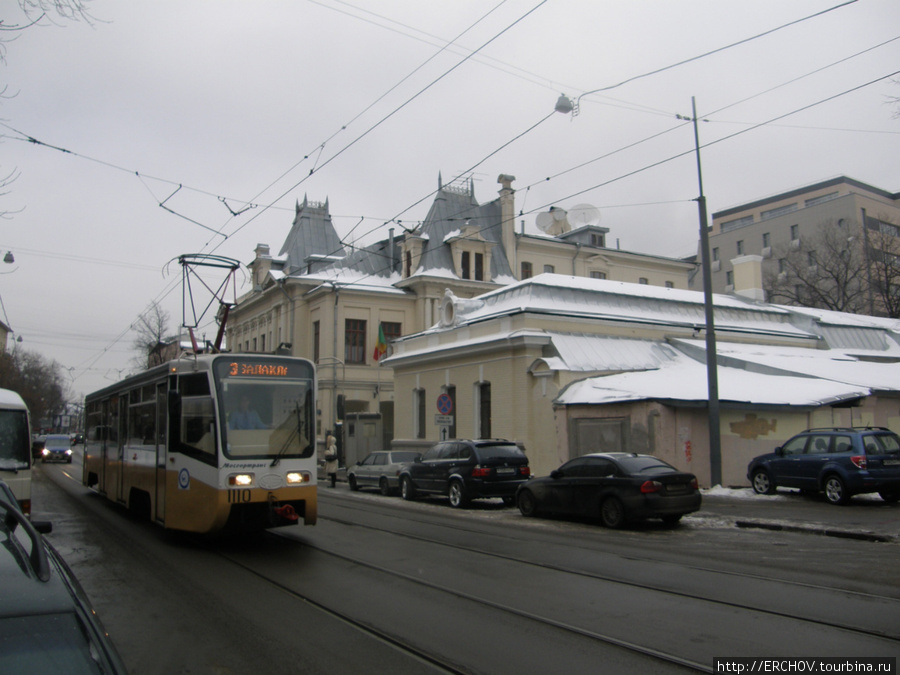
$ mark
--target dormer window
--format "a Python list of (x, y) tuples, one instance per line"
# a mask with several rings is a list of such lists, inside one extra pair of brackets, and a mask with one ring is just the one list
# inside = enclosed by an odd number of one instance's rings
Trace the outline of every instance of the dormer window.
[(490, 260), (491, 252), (495, 244), (484, 239), (476, 226), (465, 226), (461, 232), (454, 233), (445, 239), (445, 243), (450, 246), (456, 274), (461, 279), (477, 281), (490, 281)]

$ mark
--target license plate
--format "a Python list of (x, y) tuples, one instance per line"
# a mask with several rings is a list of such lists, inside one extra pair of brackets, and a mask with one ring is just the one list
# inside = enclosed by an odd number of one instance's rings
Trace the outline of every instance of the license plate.
[(886, 466), (891, 466), (900, 465), (900, 459), (885, 459), (882, 463)]
[(496, 469), (496, 475), (513, 475), (517, 472), (515, 468), (502, 467)]

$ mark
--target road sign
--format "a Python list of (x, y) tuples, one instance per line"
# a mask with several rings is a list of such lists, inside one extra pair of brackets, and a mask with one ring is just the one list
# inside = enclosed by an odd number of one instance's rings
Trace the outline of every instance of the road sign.
[(435, 414), (435, 426), (452, 426), (454, 417), (451, 415)]
[(442, 393), (437, 400), (437, 408), (440, 414), (445, 415), (450, 415), (453, 411), (453, 402), (451, 397), (447, 393)]

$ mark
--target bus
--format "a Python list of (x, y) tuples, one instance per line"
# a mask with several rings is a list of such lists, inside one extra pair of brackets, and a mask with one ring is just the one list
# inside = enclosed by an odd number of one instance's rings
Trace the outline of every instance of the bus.
[(206, 534), (248, 532), (295, 524), (315, 525), (317, 519), (316, 390), (316, 367), (307, 359), (253, 354), (189, 354), (91, 394), (85, 398), (85, 432), (82, 484), (167, 529)]
[(8, 484), (25, 514), (30, 516), (31, 510), (32, 467), (31, 432), (28, 408), (18, 393), (5, 389), (0, 389), (0, 479)]

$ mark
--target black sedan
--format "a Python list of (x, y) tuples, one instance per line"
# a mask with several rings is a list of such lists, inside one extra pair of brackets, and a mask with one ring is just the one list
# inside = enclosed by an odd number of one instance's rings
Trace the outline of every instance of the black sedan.
[(517, 506), (524, 516), (543, 514), (569, 515), (599, 518), (606, 527), (619, 528), (629, 521), (660, 517), (667, 525), (676, 525), (683, 515), (699, 510), (702, 502), (697, 480), (693, 474), (680, 471), (656, 457), (629, 453), (595, 453), (572, 459), (546, 477), (536, 478), (519, 487), (516, 497)]

